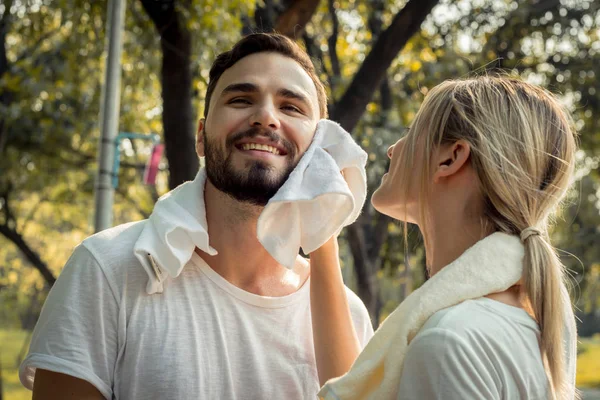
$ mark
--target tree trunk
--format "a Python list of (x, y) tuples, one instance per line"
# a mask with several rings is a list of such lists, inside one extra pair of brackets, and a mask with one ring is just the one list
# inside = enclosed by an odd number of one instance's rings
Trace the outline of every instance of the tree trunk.
[[(46, 264), (34, 250), (26, 243), (24, 239), (9, 223), (9, 221), (15, 222), (9, 211), (9, 206), (8, 191), (4, 197), (4, 212), (6, 216), (4, 223), (0, 225), (0, 234), (10, 241), (15, 244), (25, 257), (42, 275), (49, 287), (53, 285), (56, 279)], [(8, 1), (1, 19), (0, 20), (0, 78), (9, 71), (8, 61), (6, 51), (6, 36), (9, 28), (10, 18), (10, 11), (12, 1)], [(8, 139), (8, 127), (4, 120), (0, 119), (0, 157), (2, 156)], [(0, 95), (0, 104), (7, 108), (11, 102), (12, 93), (4, 91)], [(10, 183), (6, 181), (3, 183), (10, 187)]]
[(319, 0), (284, 0), (280, 1), (272, 0), (265, 0), (263, 6), (257, 6), (254, 16), (254, 23), (247, 17), (242, 17), (243, 26), (242, 31), (243, 36), (256, 32), (276, 32), (289, 37), (294, 40), (298, 40), (303, 36), (306, 26), (318, 8)]
[(368, 55), (362, 64), (345, 93), (336, 105), (332, 118), (348, 131), (353, 131), (380, 84), (392, 62), (408, 41), (420, 28), (421, 24), (439, 0), (410, 0), (394, 18), (391, 24), (379, 37)]
[(199, 161), (195, 149), (196, 117), (192, 107), (191, 38), (189, 32), (178, 22), (174, 22), (167, 29), (161, 37), (161, 45), (163, 52), (162, 74), (163, 120), (166, 155), (169, 162), (169, 187), (174, 188), (185, 181), (194, 179), (199, 167)]
[(305, 27), (311, 19), (318, 7), (320, 0), (293, 0), (288, 2), (287, 6), (277, 19), (275, 26), (276, 31), (293, 39), (298, 40), (302, 37)]
[(364, 303), (371, 317), (373, 325), (377, 326), (378, 321), (379, 307), (378, 296), (379, 290), (376, 278), (374, 264), (368, 253), (366, 240), (364, 234), (364, 224), (358, 221), (346, 228), (347, 238), (352, 256), (356, 278), (357, 288), (357, 294)]
[(163, 55), (161, 77), (163, 108), (162, 114), (166, 155), (169, 165), (169, 185), (171, 189), (188, 180), (194, 179), (199, 167), (199, 162), (195, 149), (196, 118), (192, 105), (191, 41), (191, 36), (175, 7), (174, 1), (166, 2), (158, 2), (151, 0), (141, 0), (144, 8), (156, 27), (161, 39), (161, 47)]
[[(381, 32), (381, 16), (384, 5), (382, 1), (372, 3), (373, 13), (369, 21), (369, 25), (376, 40), (370, 52), (359, 69), (345, 93), (333, 108), (332, 119), (341, 124), (347, 131), (352, 132), (360, 119), (367, 105), (372, 99), (376, 91), (380, 89), (380, 100), (383, 112), (381, 122), (385, 124), (387, 112), (392, 105), (390, 89), (386, 74), (393, 60), (413, 35), (418, 32), (423, 21), (439, 0), (410, 0), (394, 18), (391, 24), (385, 31)], [(381, 264), (380, 250), (387, 237), (389, 218), (382, 216), (374, 224), (372, 213), (366, 213), (370, 205), (366, 203), (362, 218), (347, 228), (348, 239), (353, 258), (354, 268), (357, 281), (357, 293), (365, 304), (371, 316), (374, 326), (378, 325), (381, 305), (376, 277), (376, 273)]]
[[(2, 79), (4, 74), (8, 72), (8, 61), (6, 51), (6, 37), (10, 20), (10, 9), (12, 4), (12, 0), (9, 0), (6, 5), (4, 13), (0, 21), (0, 79)], [(7, 142), (8, 130), (4, 120), (0, 118), (0, 155), (2, 155)], [(10, 102), (10, 93), (4, 90), (0, 92), (0, 104), (6, 108)]]
[(254, 18), (255, 28), (251, 31), (254, 32), (269, 33), (273, 31), (276, 17), (276, 9), (275, 5), (272, 0), (264, 0), (264, 6), (256, 8)]
[[(171, 175), (169, 182), (171, 188), (186, 180), (193, 178), (198, 166), (194, 143), (194, 122), (191, 104), (191, 82), (190, 63), (191, 41), (190, 35), (179, 20), (173, 1), (140, 0), (160, 33), (163, 52), (162, 84), (163, 88), (163, 119), (167, 156)], [(333, 111), (331, 119), (337, 121), (349, 132), (353, 130), (376, 91), (381, 88), (384, 107), (389, 105), (387, 85), (383, 82), (386, 72), (393, 60), (408, 41), (420, 28), (422, 22), (439, 0), (410, 0), (395, 17), (389, 27), (379, 35), (372, 49)], [(363, 221), (347, 228), (357, 274), (359, 295), (367, 305), (374, 319), (377, 314), (378, 306), (375, 272), (380, 263), (379, 250), (383, 242), (367, 243), (366, 237), (373, 238), (372, 234), (385, 238), (373, 230), (388, 229), (386, 224), (370, 225), (370, 221)], [(282, 10), (275, 10), (274, 1), (265, 1), (265, 9), (259, 8), (255, 17), (261, 30), (270, 30), (274, 25), (293, 38), (298, 38), (304, 27), (316, 9), (317, 2), (305, 2), (288, 0)], [(244, 33), (252, 30), (246, 18)], [(290, 29), (292, 23), (299, 24), (295, 29)], [(273, 13), (279, 11), (276, 19)]]

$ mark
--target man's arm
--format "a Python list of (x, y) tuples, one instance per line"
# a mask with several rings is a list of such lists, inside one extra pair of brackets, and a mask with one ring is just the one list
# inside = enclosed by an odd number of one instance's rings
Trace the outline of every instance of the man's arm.
[(35, 376), (33, 391), (33, 400), (57, 400), (62, 399), (66, 400), (70, 399), (91, 400), (105, 400), (100, 391), (87, 381), (64, 374), (41, 369), (37, 369)]
[[(102, 398), (111, 398), (114, 372), (118, 350), (118, 327), (119, 301), (115, 295), (119, 290), (114, 282), (109, 281), (109, 277), (91, 252), (83, 244), (76, 248), (47, 297), (32, 336), (29, 353), (20, 367), (19, 376), (24, 386), (32, 391), (34, 387), (45, 389), (54, 386), (52, 390), (62, 388), (64, 379), (57, 378), (62, 374), (70, 379), (84, 380), (97, 389), (102, 394)], [(62, 393), (43, 390), (38, 392), (46, 398), (63, 398)], [(44, 384), (40, 387), (37, 379), (44, 379)], [(73, 392), (73, 398), (79, 397), (79, 392)]]

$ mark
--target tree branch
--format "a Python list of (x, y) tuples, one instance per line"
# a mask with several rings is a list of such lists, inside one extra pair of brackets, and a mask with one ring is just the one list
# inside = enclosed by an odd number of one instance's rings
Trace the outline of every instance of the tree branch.
[(389, 231), (388, 226), (393, 220), (389, 217), (383, 214), (379, 214), (377, 217), (377, 220), (375, 224), (372, 228), (372, 235), (369, 237), (373, 238), (369, 241), (368, 256), (371, 261), (374, 262), (378, 259), (382, 245), (387, 239), (389, 235)]
[(27, 216), (23, 219), (23, 221), (21, 225), (21, 230), (24, 230), (27, 225), (39, 209), (40, 204), (41, 204), (47, 200), (48, 198), (45, 194), (44, 196), (40, 196), (39, 200), (31, 207), (29, 212)]
[(272, 32), (274, 28), (275, 14), (275, 8), (272, 0), (264, 0), (265, 7), (257, 7), (255, 11), (254, 17), (255, 21), (255, 31), (262, 32)]
[(16, 226), (16, 220), (10, 208), (9, 196), (12, 191), (13, 187), (12, 181), (8, 181), (6, 189), (0, 195), (0, 199), (4, 200), (2, 207), (4, 214), (5, 219), (3, 224), (10, 227), (11, 225)]
[[(332, 93), (332, 97), (336, 87), (338, 82), (341, 78), (341, 72), (337, 50), (337, 42), (339, 34), (339, 23), (336, 12), (335, 4), (334, 0), (328, 0), (328, 6), (329, 12), (332, 22), (332, 33), (328, 39), (328, 50), (332, 67), (332, 76), (330, 83)], [(335, 102), (335, 98), (331, 100)]]
[[(388, 79), (387, 72), (381, 82), (379, 89), (381, 110), (380, 115), (379, 125), (382, 126), (386, 124), (389, 111), (390, 111), (393, 105), (393, 99)], [(378, 0), (373, 2), (373, 6), (371, 14), (368, 21), (368, 26), (372, 33), (373, 41), (376, 42), (382, 31), (382, 21), (383, 13), (385, 9), (385, 5), (383, 0)]]
[(333, 119), (342, 125), (350, 133), (356, 126), (373, 95), (379, 86), (393, 60), (400, 51), (414, 34), (419, 31), (421, 24), (439, 0), (410, 0), (405, 6), (394, 18), (391, 24), (380, 36), (353, 79), (345, 93), (338, 103), (334, 111)]
[(46, 33), (36, 40), (36, 42), (27, 49), (23, 51), (19, 54), (15, 60), (14, 64), (17, 64), (24, 59), (32, 56), (45, 40), (49, 38), (59, 32), (63, 26), (63, 22), (56, 28)]
[(8, 21), (10, 17), (10, 10), (12, 6), (13, 0), (5, 0), (5, 10), (0, 21), (0, 30), (1, 30), (3, 26), (8, 26)]
[(27, 244), (22, 235), (15, 230), (10, 228), (5, 224), (0, 224), (0, 233), (14, 244), (16, 245), (26, 258), (41, 274), (48, 286), (50, 287), (55, 283), (56, 279), (45, 262), (43, 262), (37, 252), (35, 251)]
[[(326, 75), (328, 84), (330, 89), (333, 90), (332, 74), (328, 69), (325, 63), (323, 53), (320, 48), (314, 43), (314, 39), (305, 31), (303, 34), (303, 39), (308, 53), (312, 60), (317, 59), (319, 62), (321, 71)], [(328, 108), (332, 106), (334, 99), (329, 99), (331, 100), (328, 105)], [(331, 112), (331, 108), (328, 111)]]
[[(0, 80), (8, 70), (8, 60), (6, 50), (6, 37), (10, 20), (10, 8), (12, 4), (12, 0), (8, 0), (5, 6), (5, 11), (0, 22)], [(8, 128), (4, 119), (0, 119), (0, 156), (2, 155), (8, 139)], [(11, 92), (3, 91), (0, 94), (0, 104), (6, 108), (7, 108), (11, 101), (12, 96)]]
[(354, 270), (356, 275), (357, 289), (357, 293), (365, 304), (372, 318), (375, 318), (377, 311), (377, 306), (378, 292), (376, 288), (371, 260), (369, 258), (365, 243), (364, 232), (356, 222), (346, 228), (346, 233), (349, 246), (353, 259)]
[(275, 30), (280, 33), (293, 39), (296, 39), (302, 36), (308, 23), (312, 18), (318, 7), (320, 0), (293, 0), (283, 12), (279, 16), (275, 24)]

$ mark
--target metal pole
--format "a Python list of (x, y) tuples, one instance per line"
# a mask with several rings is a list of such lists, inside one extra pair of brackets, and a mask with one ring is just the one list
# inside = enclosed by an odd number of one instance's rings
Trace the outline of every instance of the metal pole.
[(112, 180), (114, 156), (114, 142), (118, 129), (120, 102), (121, 58), (122, 48), (122, 29), (124, 22), (126, 0), (108, 0), (108, 9), (107, 33), (106, 37), (107, 55), (105, 67), (105, 80), (102, 91), (100, 114), (100, 126), (101, 134), (99, 146), (98, 171), (95, 188), (95, 233), (112, 226), (114, 193), (111, 180)]

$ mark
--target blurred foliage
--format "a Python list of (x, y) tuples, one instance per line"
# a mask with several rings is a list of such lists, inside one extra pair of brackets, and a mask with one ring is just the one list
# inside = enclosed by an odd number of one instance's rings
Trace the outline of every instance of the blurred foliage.
[[(401, 137), (429, 89), (445, 79), (473, 76), (499, 69), (545, 87), (555, 93), (572, 113), (574, 125), (579, 134), (582, 151), (578, 155), (577, 179), (564, 211), (557, 220), (553, 231), (554, 239), (573, 278), (573, 294), (582, 312), (598, 312), (600, 305), (597, 269), (600, 259), (600, 176), (598, 172), (600, 129), (597, 116), (600, 112), (599, 81), (594, 67), (600, 60), (600, 3), (592, 0), (569, 1), (547, 0), (535, 1), (467, 0), (440, 2), (422, 26), (421, 33), (410, 40), (389, 68), (387, 82), (392, 95), (393, 107), (385, 107), (385, 91), (381, 90), (370, 103), (354, 133), (357, 140), (369, 153), (368, 176), (371, 190), (376, 187), (388, 164), (386, 153), (387, 147)], [(343, 93), (373, 43), (373, 33), (366, 28), (374, 17), (386, 25), (403, 3), (380, 1), (367, 2), (338, 0), (335, 16), (339, 23), (340, 33), (336, 43), (341, 75), (334, 75), (329, 39), (333, 28), (333, 18), (327, 4), (323, 4), (307, 30), (315, 39), (323, 55), (319, 60), (324, 72), (322, 79), (330, 84), (330, 97), (334, 103)], [(414, 262), (412, 275), (402, 274), (405, 269), (401, 230), (392, 223), (389, 237), (381, 251), (383, 271), (377, 275), (381, 285), (382, 318), (402, 299), (404, 276), (413, 276), (416, 281), (409, 286), (416, 287), (423, 281), (422, 265), (423, 259), (415, 234), (409, 245)], [(352, 272), (346, 272), (346, 277), (353, 278)]]
[(18, 367), (24, 355), (22, 351), (27, 349), (30, 339), (30, 332), (17, 329), (6, 329), (0, 328), (0, 363), (2, 367), (2, 382), (4, 399), (11, 400), (26, 400), (31, 399), (31, 392), (23, 387), (19, 381), (18, 372)]
[(576, 383), (579, 388), (600, 388), (600, 376), (597, 371), (600, 371), (600, 333), (592, 338), (582, 339), (578, 346), (577, 371), (577, 379)]
[[(570, 200), (554, 230), (555, 239), (576, 281), (575, 297), (582, 312), (591, 313), (600, 310), (600, 173), (600, 129), (597, 116), (600, 111), (600, 86), (594, 66), (600, 61), (600, 3), (590, 0), (451, 0), (441, 1), (423, 25), (420, 34), (414, 36), (394, 60), (380, 89), (369, 104), (353, 134), (369, 154), (368, 175), (371, 192), (387, 167), (386, 149), (402, 135), (429, 89), (445, 79), (485, 73), (488, 69), (501, 67), (554, 91), (571, 110), (581, 141), (577, 181)], [(0, 5), (0, 19), (5, 20), (7, 68), (0, 75), (0, 225), (18, 233), (56, 276), (75, 245), (92, 232), (93, 194), (98, 136), (98, 118), (104, 62), (106, 3), (80, 0), (40, 0), (35, 2), (14, 1)], [(379, 0), (375, 1), (339, 0), (322, 1), (302, 37), (297, 38), (311, 53), (320, 69), (322, 80), (327, 83), (332, 108), (344, 93), (379, 33), (407, 1)], [(123, 57), (120, 131), (162, 134), (161, 63), (160, 38), (139, 1), (127, 2)], [(192, 99), (197, 115), (201, 115), (209, 68), (216, 54), (230, 47), (240, 37), (244, 19), (265, 2), (191, 0), (178, 2), (178, 10), (193, 38), (193, 78)], [(0, 238), (0, 325), (30, 326), (44, 300), (46, 285), (30, 261), (6, 235)], [(424, 282), (423, 254), (418, 233), (411, 227), (406, 255), (401, 225), (389, 222), (376, 274), (382, 319), (412, 290)], [(163, 163), (157, 186), (141, 185), (144, 163), (151, 150), (146, 142), (126, 141), (121, 146), (120, 184), (115, 199), (115, 224), (143, 218), (151, 212), (154, 201), (167, 190), (167, 164)], [(347, 243), (342, 243), (342, 262), (348, 283), (356, 280)]]

